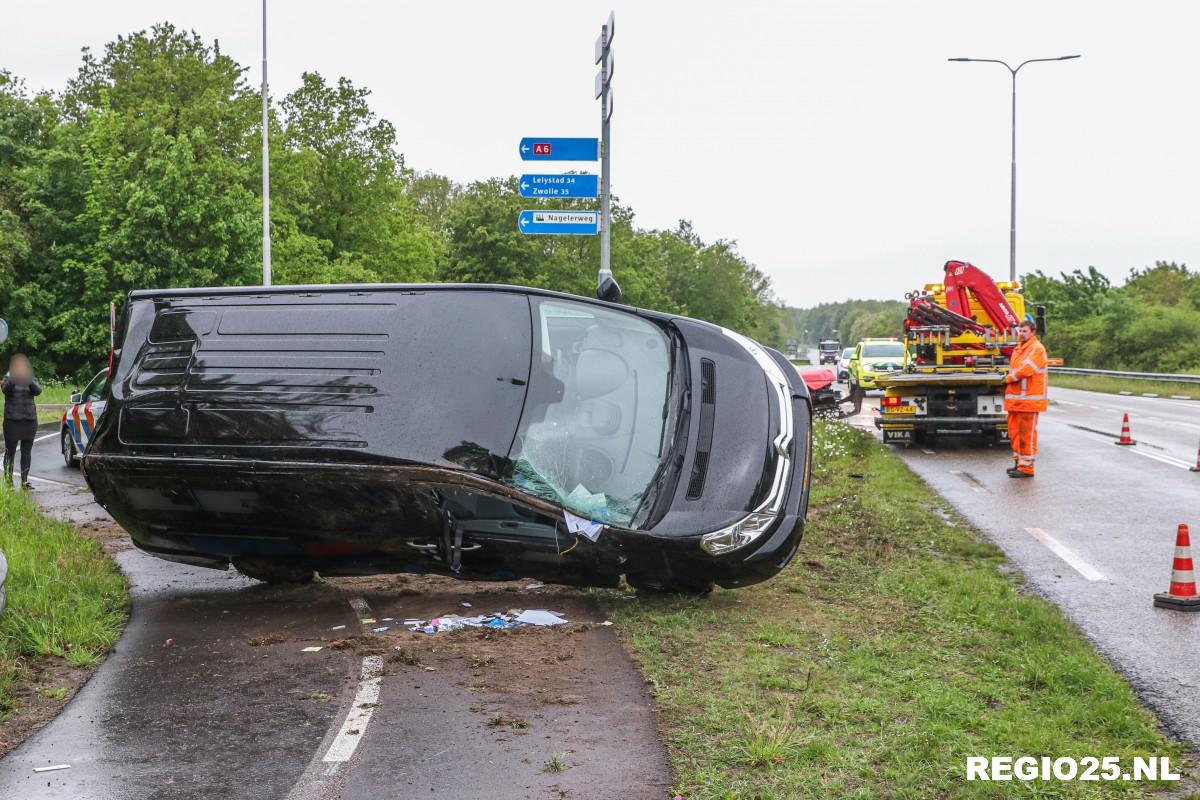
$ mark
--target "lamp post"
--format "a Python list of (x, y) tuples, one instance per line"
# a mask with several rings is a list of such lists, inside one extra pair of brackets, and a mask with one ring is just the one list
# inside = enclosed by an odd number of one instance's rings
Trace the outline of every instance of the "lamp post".
[(1012, 113), (1010, 211), (1010, 281), (1016, 281), (1016, 261), (1015, 257), (1016, 225), (1016, 86), (1017, 74), (1021, 68), (1027, 64), (1040, 62), (1061, 61), (1079, 58), (1079, 54), (1051, 58), (1029, 59), (1018, 64), (1015, 68), (1003, 60), (960, 57), (947, 59), (953, 62), (975, 62), (1000, 64), (1010, 71), (1012, 78)]
[(262, 153), (262, 214), (263, 218), (262, 247), (262, 286), (272, 286), (272, 277), (270, 226), (269, 169), (268, 128), (269, 124), (268, 109), (267, 48), (267, 0), (262, 0)]

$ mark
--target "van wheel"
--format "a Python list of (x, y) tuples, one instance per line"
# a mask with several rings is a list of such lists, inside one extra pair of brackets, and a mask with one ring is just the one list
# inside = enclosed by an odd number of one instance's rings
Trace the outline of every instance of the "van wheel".
[(69, 468), (77, 468), (79, 465), (78, 457), (73, 439), (68, 429), (64, 427), (61, 433), (61, 448), (65, 466)]
[(310, 568), (299, 564), (262, 558), (235, 558), (232, 563), (239, 572), (248, 577), (270, 584), (306, 584), (312, 582), (316, 575), (315, 571)]
[(640, 593), (653, 595), (660, 594), (682, 594), (700, 596), (708, 595), (713, 590), (713, 583), (704, 581), (666, 580), (634, 573), (626, 575), (626, 582)]

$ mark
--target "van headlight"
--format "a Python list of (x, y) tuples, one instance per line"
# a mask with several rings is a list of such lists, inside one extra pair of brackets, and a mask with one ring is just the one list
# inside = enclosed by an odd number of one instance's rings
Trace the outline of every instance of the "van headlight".
[(756, 512), (748, 515), (738, 522), (726, 528), (701, 536), (700, 547), (712, 556), (722, 555), (750, 544), (771, 528), (777, 518), (775, 514)]

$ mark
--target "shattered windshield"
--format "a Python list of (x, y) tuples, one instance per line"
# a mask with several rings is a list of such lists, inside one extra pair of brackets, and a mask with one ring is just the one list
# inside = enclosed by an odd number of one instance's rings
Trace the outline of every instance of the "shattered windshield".
[(557, 504), (584, 518), (627, 527), (671, 445), (666, 429), (670, 393), (671, 341), (659, 327), (636, 316), (570, 301), (534, 299), (534, 352), (527, 400), (510, 457), (514, 469), (506, 481), (515, 488)]

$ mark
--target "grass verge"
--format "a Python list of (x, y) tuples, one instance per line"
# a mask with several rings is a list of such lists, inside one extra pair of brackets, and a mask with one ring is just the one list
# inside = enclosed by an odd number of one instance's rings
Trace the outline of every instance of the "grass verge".
[(56, 381), (48, 381), (43, 384), (43, 392), (37, 399), (38, 405), (38, 420), (39, 424), (59, 421), (64, 413), (62, 408), (49, 409), (43, 406), (53, 404), (66, 404), (70, 402), (70, 396), (74, 387), (73, 384), (67, 384)]
[(766, 584), (735, 591), (717, 591), (706, 598), (662, 597), (630, 602), (614, 591), (600, 597), (653, 687), (682, 795), (689, 800), (721, 798), (781, 798), (1143, 797), (1179, 784), (1047, 782), (966, 782), (966, 756), (1121, 756), (1170, 756), (1173, 765), (1183, 765), (1183, 748), (1161, 736), (1155, 719), (1139, 705), (1131, 690), (1052, 604), (1022, 592), (1018, 579), (1003, 571), (1004, 555), (953, 514), (939, 497), (875, 440), (841, 423), (816, 424), (812, 499), (804, 543), (792, 566)]
[(13, 709), (14, 689), (29, 677), (29, 662), (40, 657), (55, 657), (75, 667), (94, 667), (115, 643), (126, 619), (128, 604), (128, 586), (113, 560), (104, 553), (99, 543), (79, 534), (71, 525), (44, 517), (26, 494), (0, 488), (0, 545), (8, 560), (7, 607), (0, 617), (0, 723)]
[(1126, 390), (1135, 394), (1148, 393), (1155, 393), (1163, 397), (1184, 396), (1194, 399), (1200, 399), (1200, 384), (1192, 384), (1161, 381), (1116, 378), (1104, 376), (1076, 375), (1053, 373), (1050, 377), (1051, 386), (1116, 394)]

